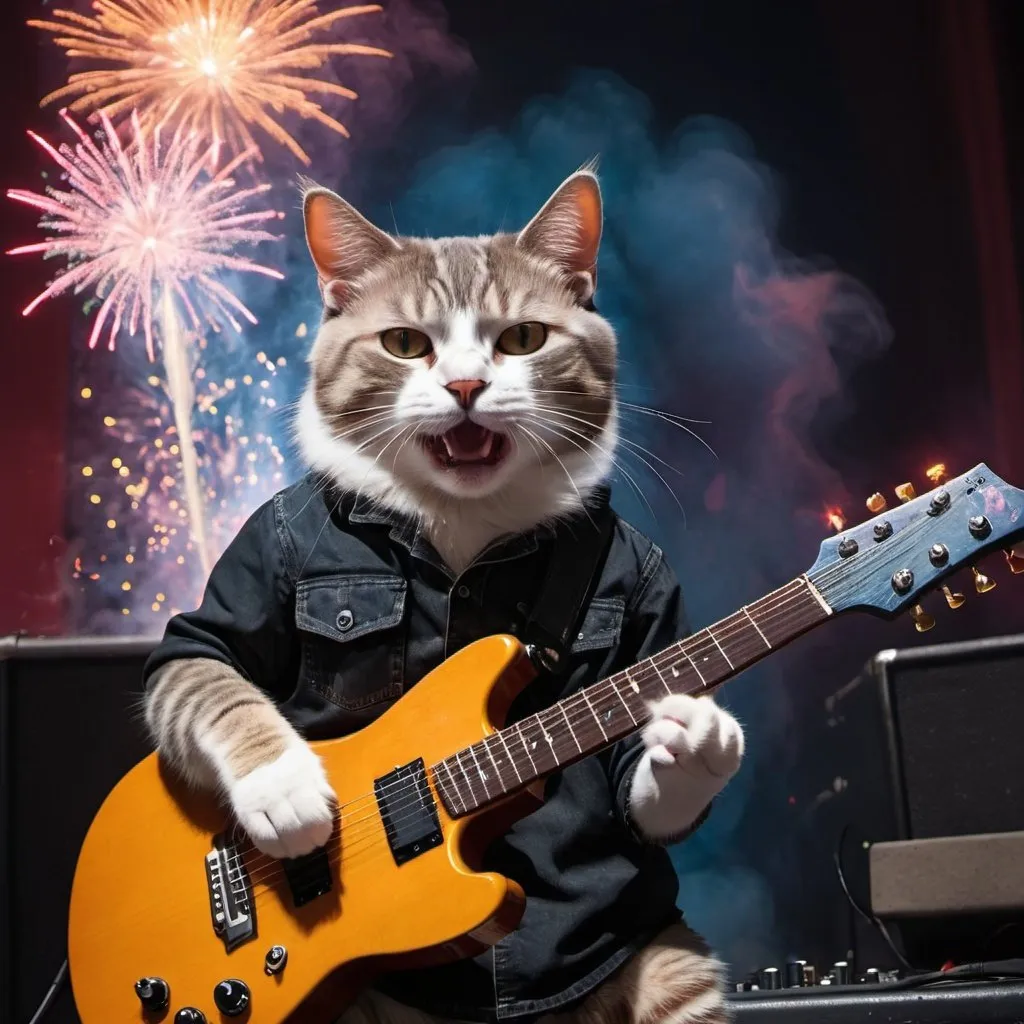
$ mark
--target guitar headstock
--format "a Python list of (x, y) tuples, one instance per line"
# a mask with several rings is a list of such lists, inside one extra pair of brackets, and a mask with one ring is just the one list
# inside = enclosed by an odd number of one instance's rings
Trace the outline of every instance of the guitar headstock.
[[(909, 608), (920, 631), (930, 628), (935, 622), (920, 606), (921, 597), (959, 569), (971, 568), (976, 589), (980, 594), (995, 587), (996, 583), (974, 566), (988, 552), (1003, 548), (1012, 573), (1024, 572), (1024, 558), (1010, 549), (1024, 539), (1024, 492), (1004, 482), (983, 463), (968, 472), (940, 483), (940, 474), (929, 471), (933, 487), (918, 497), (910, 483), (895, 488), (901, 504), (890, 508), (879, 493), (868, 499), (867, 506), (874, 517), (823, 541), (817, 561), (806, 575), (834, 612), (860, 609), (891, 618)], [(947, 603), (954, 609), (963, 603), (964, 597), (943, 586)]]

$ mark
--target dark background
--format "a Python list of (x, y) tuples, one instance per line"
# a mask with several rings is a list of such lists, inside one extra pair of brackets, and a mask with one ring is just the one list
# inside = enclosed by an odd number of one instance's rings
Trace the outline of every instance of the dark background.
[[(464, 43), (476, 67), (453, 88), (441, 75), (414, 80), (394, 132), (364, 140), (353, 195), (377, 215), (410, 186), (419, 160), (491, 127), (503, 132), (536, 95), (560, 93), (575, 69), (604, 69), (647, 95), (657, 132), (701, 113), (725, 118), (748, 133), (759, 160), (773, 170), (783, 208), (778, 242), (791, 253), (826, 258), (876, 295), (892, 328), (892, 341), (871, 360), (835, 356), (843, 386), (801, 427), (801, 443), (853, 499), (848, 512), (857, 519), (863, 496), (912, 478), (922, 487), (922, 468), (942, 459), (955, 473), (983, 460), (1012, 483), (1024, 481), (1021, 415), (1024, 404), (1024, 350), (1020, 325), (1021, 147), (1020, 4), (961, 0), (881, 2), (573, 2), (448, 0), (449, 34)], [(982, 599), (969, 594), (966, 608), (941, 615), (938, 629), (920, 639), (909, 623), (840, 622), (732, 684), (728, 699), (747, 726), (751, 756), (713, 819), (678, 855), (687, 912), (743, 972), (761, 962), (798, 954), (830, 961), (848, 953), (852, 925), (830, 861), (839, 830), (852, 821), (868, 839), (883, 838), (887, 824), (869, 701), (843, 690), (879, 649), (1024, 631), (1023, 600), (997, 562), (1000, 588)], [(664, 497), (655, 499), (657, 520), (627, 508), (666, 548), (680, 572), (695, 625), (704, 625), (811, 565), (824, 526), (817, 514), (834, 495), (807, 496), (814, 483), (789, 481), (758, 434), (772, 387), (737, 373), (737, 365), (686, 351), (667, 353), (654, 404), (697, 416), (720, 409), (713, 437), (720, 463), (690, 461), (681, 490), (688, 526), (680, 530)], [(37, 262), (7, 261), (0, 279), (4, 338), (0, 385), (0, 538), (0, 632), (59, 634), (69, 629), (58, 576), (68, 532), (65, 455), (71, 418), (69, 304), (49, 303), (24, 322), (17, 312), (42, 283)], [(0, 15), (6, 139), (2, 166), (5, 186), (35, 182), (41, 162), (22, 133), (25, 127), (52, 131), (52, 114), (36, 107), (41, 92), (53, 84), (52, 60), (23, 23), (40, 5), (11, 0)], [(698, 374), (707, 402), (699, 412), (679, 407), (671, 381)], [(4, 244), (22, 240), (32, 218), (5, 205)], [(663, 458), (674, 458), (673, 437), (653, 440)], [(648, 380), (657, 372), (657, 349), (645, 355)], [(555, 184), (570, 168), (558, 167), (545, 176)], [(724, 488), (724, 505), (707, 496)]]

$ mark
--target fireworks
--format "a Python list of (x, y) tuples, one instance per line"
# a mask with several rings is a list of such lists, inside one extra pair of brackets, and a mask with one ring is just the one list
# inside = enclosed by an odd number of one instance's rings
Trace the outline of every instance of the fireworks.
[(176, 130), (165, 145), (158, 130), (150, 138), (133, 115), (131, 144), (123, 146), (106, 115), (100, 115), (105, 139), (98, 144), (65, 113), (63, 117), (79, 141), (56, 148), (35, 134), (31, 137), (54, 159), (67, 177), (68, 191), (50, 187), (45, 195), (21, 190), (9, 190), (8, 196), (43, 212), (42, 227), (52, 234), (45, 241), (11, 249), (11, 254), (37, 253), (65, 257), (68, 265), (24, 310), (25, 316), (46, 299), (71, 291), (92, 290), (100, 303), (88, 343), (93, 348), (109, 320), (111, 350), (123, 325), (134, 335), (142, 323), (150, 358), (154, 359), (153, 326), (158, 317), (161, 328), (161, 350), (179, 439), (182, 474), (190, 513), (190, 526), (206, 571), (211, 564), (202, 509), (198, 458), (192, 437), (193, 365), (179, 306), (197, 336), (207, 327), (217, 332), (225, 320), (240, 331), (236, 312), (255, 324), (257, 318), (215, 275), (226, 270), (252, 272), (281, 280), (280, 272), (231, 253), (234, 246), (271, 240), (275, 237), (257, 225), (283, 216), (272, 210), (246, 211), (247, 202), (271, 188), (265, 184), (238, 189), (230, 175), (246, 155), (242, 154), (212, 175), (205, 175), (206, 154), (197, 135)]
[(260, 129), (308, 165), (309, 156), (276, 118), (286, 111), (318, 122), (347, 137), (347, 128), (324, 110), (310, 95), (357, 98), (353, 90), (307, 73), (321, 68), (333, 55), (393, 56), (389, 51), (366, 45), (320, 40), (341, 20), (381, 10), (378, 5), (353, 6), (319, 14), (315, 0), (94, 0), (95, 17), (55, 9), (52, 20), (32, 20), (28, 24), (51, 33), (69, 56), (103, 63), (102, 68), (71, 74), (66, 85), (45, 97), (43, 102), (70, 102), (71, 111), (100, 111), (115, 120), (128, 111), (138, 110), (147, 129), (171, 123), (209, 137), (215, 161), (221, 145), (258, 157), (260, 153), (251, 129)]
[(283, 216), (272, 210), (243, 211), (248, 201), (270, 189), (264, 184), (237, 190), (230, 175), (244, 157), (240, 156), (204, 181), (205, 154), (196, 136), (178, 131), (163, 145), (157, 132), (150, 139), (134, 117), (132, 143), (123, 147), (106, 116), (101, 117), (105, 139), (98, 144), (65, 113), (63, 117), (78, 139), (74, 147), (64, 144), (56, 148), (34, 133), (29, 133), (63, 170), (70, 189), (48, 188), (45, 195), (22, 190), (8, 190), (8, 197), (41, 210), (44, 216), (39, 225), (52, 234), (45, 241), (11, 249), (9, 255), (32, 253), (65, 257), (68, 265), (22, 312), (27, 316), (40, 302), (69, 291), (93, 290), (101, 302), (88, 344), (94, 348), (108, 320), (110, 349), (124, 324), (133, 336), (141, 324), (152, 359), (154, 304), (159, 298), (179, 301), (197, 332), (203, 327), (199, 314), (216, 331), (224, 319), (240, 330), (235, 313), (256, 322), (248, 308), (213, 275), (224, 270), (248, 271), (280, 279), (281, 273), (230, 252), (235, 246), (271, 240), (277, 237), (255, 226)]

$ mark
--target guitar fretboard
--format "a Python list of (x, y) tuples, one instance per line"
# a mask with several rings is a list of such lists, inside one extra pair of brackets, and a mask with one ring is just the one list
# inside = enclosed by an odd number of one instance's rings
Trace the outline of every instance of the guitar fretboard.
[(707, 628), (626, 669), (572, 695), (538, 713), (513, 724), (431, 766), (431, 772), (449, 815), (456, 817), (475, 811), (630, 735), (650, 720), (650, 705), (668, 694), (698, 694), (710, 691), (744, 669), (823, 621), (832, 612), (805, 576), (800, 578)]

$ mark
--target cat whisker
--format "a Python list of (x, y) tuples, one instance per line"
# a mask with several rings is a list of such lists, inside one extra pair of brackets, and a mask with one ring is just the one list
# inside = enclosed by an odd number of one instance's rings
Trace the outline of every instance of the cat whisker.
[(548, 420), (537, 417), (531, 417), (532, 421), (539, 424), (559, 437), (578, 448), (586, 454), (590, 454), (585, 447), (571, 437), (567, 436), (562, 430), (569, 430), (586, 440), (592, 447), (596, 448), (607, 456), (610, 462), (622, 473), (649, 510), (652, 516), (657, 520), (657, 516), (646, 496), (633, 477), (615, 455), (595, 441), (588, 438), (580, 432), (566, 426), (555, 424)]
[[(655, 474), (673, 498), (683, 518), (685, 527), (686, 513), (677, 494), (664, 477), (640, 452), (645, 452), (670, 469), (678, 473), (676, 469), (645, 448), (620, 436), (618, 440), (639, 450), (626, 452), (639, 459), (651, 472)], [(566, 425), (560, 424), (565, 430), (569, 430), (576, 435), (584, 438), (584, 440), (589, 440), (585, 434)], [(616, 462), (620, 469), (625, 470), (621, 463)], [(649, 509), (651, 504), (644, 498)], [(595, 444), (591, 439), (588, 443)], [(549, 427), (553, 425), (549, 420)], [(562, 416), (567, 414), (558, 413)]]
[[(618, 406), (634, 411), (663, 418), (672, 422), (702, 425), (710, 425), (712, 421), (695, 419), (682, 416), (649, 406), (627, 402), (617, 401)], [(547, 389), (533, 389), (533, 394), (551, 394), (568, 395), (592, 398), (592, 394), (583, 391)]]
[[(539, 467), (543, 472), (543, 462), (540, 451), (530, 436), (524, 432), (524, 436), (533, 449), (537, 458)], [(522, 429), (519, 424), (513, 424), (513, 429), (518, 430)]]
[(537, 434), (524, 427), (520, 427), (526, 432), (546, 447), (561, 467), (567, 478), (574, 490), (580, 502), (581, 507), (585, 510), (586, 506), (581, 493), (567, 468), (562, 461), (551, 445)]
[[(625, 444), (649, 456), (673, 472), (682, 477), (684, 475), (681, 470), (666, 461), (649, 449), (625, 437), (620, 434), (617, 439), (619, 443)], [(592, 422), (584, 418), (567, 413), (555, 407), (537, 405), (536, 408), (592, 426)]]

